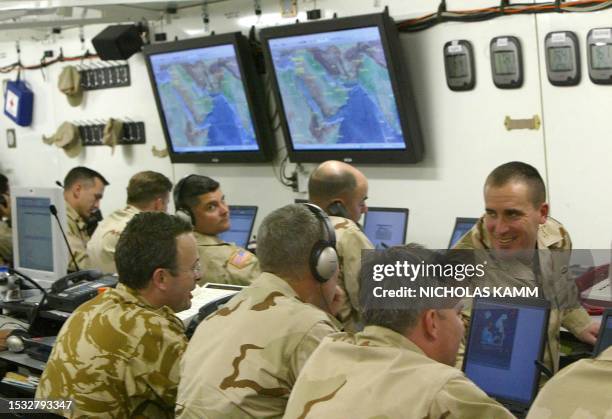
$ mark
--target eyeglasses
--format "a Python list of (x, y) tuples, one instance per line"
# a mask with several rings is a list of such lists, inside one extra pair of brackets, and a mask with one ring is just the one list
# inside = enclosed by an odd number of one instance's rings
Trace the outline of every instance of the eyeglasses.
[(185, 269), (178, 269), (162, 268), (171, 271), (174, 275), (174, 272), (188, 272), (190, 271), (197, 277), (201, 276), (202, 271), (202, 267), (200, 261), (198, 260), (191, 268)]

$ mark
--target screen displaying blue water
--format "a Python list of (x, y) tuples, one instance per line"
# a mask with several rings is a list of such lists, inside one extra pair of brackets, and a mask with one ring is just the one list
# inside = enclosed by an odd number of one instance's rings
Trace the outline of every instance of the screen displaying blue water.
[(395, 97), (391, 83), (389, 70), (378, 27), (362, 28), (270, 39), (269, 43), (273, 64), (294, 150), (357, 150), (406, 149)]
[(150, 56), (151, 66), (163, 111), (164, 118), (175, 153), (200, 152), (248, 151), (255, 151), (259, 149), (234, 46), (230, 44), (182, 51), (154, 54)]

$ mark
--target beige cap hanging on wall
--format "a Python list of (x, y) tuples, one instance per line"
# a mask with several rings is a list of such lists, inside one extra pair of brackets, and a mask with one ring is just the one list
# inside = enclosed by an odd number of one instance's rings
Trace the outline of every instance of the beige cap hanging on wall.
[(66, 95), (68, 101), (71, 106), (78, 106), (82, 103), (83, 95), (81, 84), (81, 76), (75, 66), (68, 66), (64, 67), (59, 77), (58, 86), (59, 90)]
[(43, 142), (50, 145), (54, 144), (58, 147), (62, 148), (69, 157), (76, 157), (81, 153), (82, 145), (78, 127), (68, 122), (64, 122), (59, 127), (55, 133), (50, 137), (43, 136)]

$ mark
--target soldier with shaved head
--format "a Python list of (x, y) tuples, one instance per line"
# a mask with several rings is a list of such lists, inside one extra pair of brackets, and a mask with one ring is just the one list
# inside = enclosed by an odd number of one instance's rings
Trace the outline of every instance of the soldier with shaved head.
[(187, 345), (184, 326), (175, 313), (188, 309), (191, 305), (191, 292), (200, 276), (200, 267), (196, 243), (188, 223), (174, 216), (159, 212), (144, 212), (134, 216), (121, 235), (116, 248), (115, 259), (120, 281), (117, 287), (101, 294), (77, 308), (61, 329), (37, 389), (36, 399), (73, 400), (71, 411), (60, 412), (68, 417), (173, 418), (179, 375), (179, 361)]
[(359, 293), (359, 284), (358, 277), (361, 261), (361, 251), (365, 249), (374, 249), (373, 245), (363, 232), (358, 223), (363, 213), (367, 212), (368, 181), (361, 171), (345, 163), (337, 161), (327, 161), (320, 164), (312, 173), (309, 180), (309, 200), (325, 210), (334, 226), (337, 242), (337, 247), (340, 263), (339, 284), (348, 297), (338, 315), (345, 329), (349, 331), (356, 331), (362, 328), (358, 297)]

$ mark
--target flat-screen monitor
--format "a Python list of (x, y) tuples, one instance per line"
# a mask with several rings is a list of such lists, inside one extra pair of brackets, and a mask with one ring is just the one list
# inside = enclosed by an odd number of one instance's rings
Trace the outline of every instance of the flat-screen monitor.
[(548, 325), (549, 311), (549, 303), (542, 299), (529, 299), (513, 298), (511, 299), (474, 299), (470, 328), (463, 367), (466, 376), (491, 397), (496, 399), (508, 407), (514, 406), (516, 410), (522, 410), (530, 405), (537, 394), (540, 370), (537, 364), (542, 358)]
[(308, 199), (296, 198), (294, 200), (295, 205), (296, 204), (302, 204), (309, 203), (309, 201)]
[(378, 249), (405, 244), (409, 210), (404, 208), (396, 208), (368, 207), (368, 211), (364, 217), (363, 229), (365, 234), (372, 243)]
[[(599, 333), (597, 342), (595, 346), (594, 356), (598, 356), (602, 352), (612, 345), (612, 309), (607, 309), (603, 314)], [(612, 272), (610, 274), (612, 277)]]
[(229, 205), (230, 215), (230, 229), (220, 234), (219, 236), (224, 242), (233, 243), (240, 247), (246, 248), (252, 233), (258, 207), (256, 206)]
[(35, 280), (44, 288), (49, 288), (58, 279), (66, 275), (67, 271), (69, 254), (57, 221), (50, 212), (50, 206), (54, 205), (57, 210), (57, 215), (65, 232), (66, 229), (66, 211), (63, 190), (59, 188), (38, 188), (16, 187), (11, 189), (11, 193), (14, 263), (15, 269), (25, 274)]
[(416, 163), (422, 159), (423, 147), (415, 104), (395, 22), (385, 13), (381, 13), (261, 29), (260, 33), (267, 65), (272, 77), (272, 84), (290, 159), (295, 162), (317, 162), (332, 159), (355, 163)]
[(248, 42), (240, 32), (155, 44), (145, 47), (145, 58), (171, 160), (176, 163), (229, 162), (256, 162), (270, 160), (269, 142), (271, 138), (267, 117), (263, 89), (254, 65)]
[(457, 217), (455, 223), (455, 224), (450, 240), (448, 247), (450, 249), (478, 222), (478, 218), (473, 218)]

